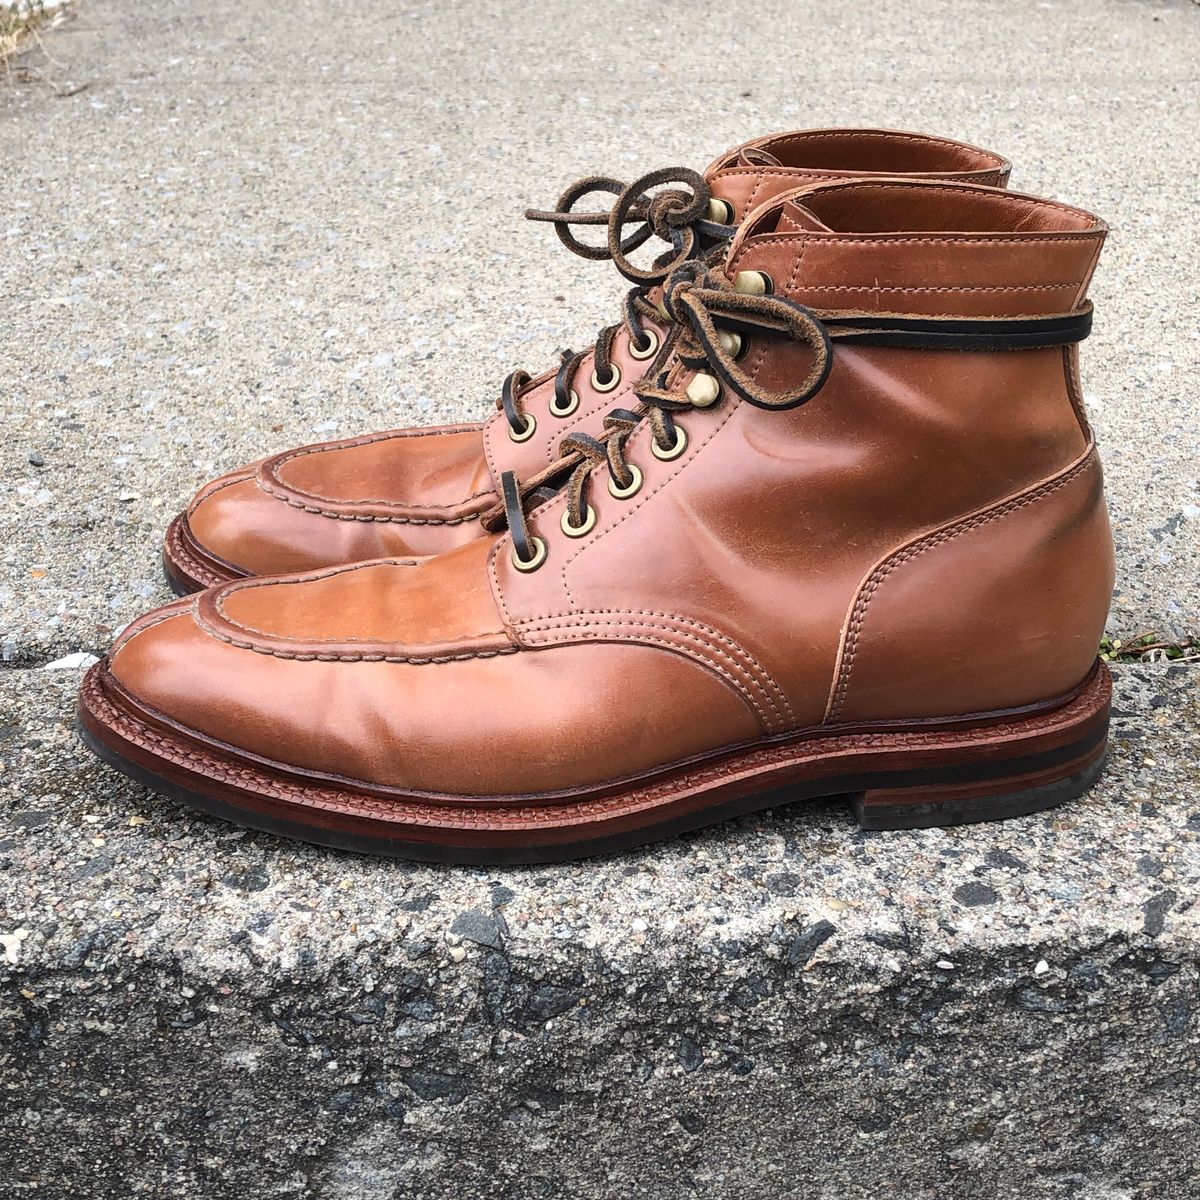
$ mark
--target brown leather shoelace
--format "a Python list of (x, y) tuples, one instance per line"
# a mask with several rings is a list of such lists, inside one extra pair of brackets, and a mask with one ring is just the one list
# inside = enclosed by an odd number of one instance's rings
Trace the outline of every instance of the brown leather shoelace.
[[(572, 252), (592, 261), (611, 260), (621, 274), (636, 285), (624, 297), (621, 320), (600, 330), (593, 347), (593, 380), (600, 387), (616, 384), (611, 348), (618, 332), (624, 326), (634, 353), (649, 360), (659, 350), (658, 337), (643, 324), (644, 319), (661, 319), (661, 313), (649, 300), (649, 291), (684, 263), (706, 254), (732, 237), (735, 226), (711, 219), (709, 187), (701, 174), (685, 168), (662, 168), (626, 184), (607, 176), (588, 176), (576, 182), (563, 193), (555, 210), (527, 210), (527, 219), (552, 223), (560, 240)], [(542, 381), (519, 369), (509, 374), (502, 387), (500, 403), (514, 441), (524, 440), (535, 431), (531, 416), (523, 411), (522, 400), (530, 387)], [(558, 416), (569, 416), (579, 404), (573, 389), (575, 377), (588, 352), (564, 350), (555, 377), (551, 411)], [(671, 247), (646, 268), (635, 265), (628, 256), (654, 236), (669, 243)], [(611, 194), (617, 198), (609, 211), (577, 212), (574, 206), (592, 194)], [(571, 226), (602, 226), (607, 228), (606, 245), (589, 245), (575, 236)], [(665, 190), (649, 194), (657, 186)]]
[[(641, 404), (640, 410), (614, 409), (604, 420), (605, 433), (599, 438), (576, 432), (562, 439), (560, 459), (523, 484), (512, 471), (501, 474), (501, 502), (482, 516), (484, 527), (495, 532), (507, 525), (512, 537), (514, 565), (523, 570), (537, 569), (547, 554), (544, 540), (530, 535), (526, 513), (564, 488), (568, 499), (561, 524), (567, 536), (584, 536), (596, 521), (586, 496), (598, 466), (607, 465), (609, 490), (620, 499), (631, 496), (641, 487), (642, 471), (627, 458), (629, 437), (644, 420), (651, 429), (651, 451), (664, 461), (676, 458), (687, 448), (687, 434), (674, 418), (683, 411), (714, 406), (727, 390), (746, 402), (764, 409), (791, 409), (806, 403), (821, 390), (833, 365), (833, 342), (913, 348), (994, 351), (1070, 344), (1086, 338), (1091, 326), (1091, 302), (1069, 312), (1032, 317), (998, 318), (937, 317), (915, 314), (834, 310), (817, 312), (771, 292), (768, 279), (763, 294), (741, 291), (725, 273), (691, 260), (676, 268), (663, 287), (663, 305), (676, 333), (660, 352), (652, 369), (633, 389)], [(791, 386), (769, 390), (741, 368), (746, 336), (765, 337), (807, 347), (811, 358), (807, 372)], [(683, 369), (700, 372), (679, 392)]]
[[(666, 460), (679, 456), (687, 445), (685, 430), (674, 421), (675, 414), (716, 404), (724, 387), (759, 407), (781, 409), (799, 406), (821, 389), (833, 361), (829, 333), (816, 315), (798, 303), (771, 295), (742, 294), (725, 274), (693, 261), (678, 266), (663, 288), (664, 311), (677, 330), (673, 344), (663, 347), (656, 368), (632, 389), (641, 402), (641, 411), (616, 408), (604, 418), (605, 435), (600, 438), (577, 432), (562, 439), (559, 460), (522, 485), (512, 471), (501, 474), (502, 504), (482, 517), (486, 528), (497, 529), (506, 523), (513, 537), (514, 561), (525, 570), (541, 563), (546, 546), (530, 535), (525, 512), (563, 487), (568, 498), (562, 526), (567, 535), (580, 536), (591, 528), (595, 519), (586, 497), (596, 465), (607, 464), (610, 490), (617, 497), (631, 496), (641, 486), (641, 470), (627, 459), (627, 439), (644, 420), (651, 428), (653, 453)], [(791, 387), (778, 391), (765, 389), (739, 367), (742, 334), (753, 332), (809, 346), (813, 362), (807, 375)], [(684, 367), (712, 373), (700, 377), (707, 385), (680, 393), (669, 386), (675, 370), (661, 364), (672, 355)]]

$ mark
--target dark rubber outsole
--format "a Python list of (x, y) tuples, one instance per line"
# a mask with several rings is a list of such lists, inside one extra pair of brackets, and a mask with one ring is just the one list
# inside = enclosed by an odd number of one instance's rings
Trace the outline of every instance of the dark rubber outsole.
[(877, 830), (956, 825), (1026, 815), (1061, 805), (1087, 792), (1103, 769), (1111, 684), (1103, 664), (1057, 707), (953, 726), (926, 723), (906, 730), (814, 731), (788, 739), (775, 739), (575, 795), (497, 798), (386, 794), (344, 781), (306, 778), (238, 756), (230, 749), (185, 740), (180, 732), (112, 704), (120, 686), (104, 683), (102, 663), (89, 672), (80, 700), (80, 734), (88, 748), (144, 786), (207, 813), (247, 827), (335, 849), (435, 862), (487, 865), (544, 863), (617, 852), (744, 815), (804, 800), (840, 798), (848, 801), (863, 828)]

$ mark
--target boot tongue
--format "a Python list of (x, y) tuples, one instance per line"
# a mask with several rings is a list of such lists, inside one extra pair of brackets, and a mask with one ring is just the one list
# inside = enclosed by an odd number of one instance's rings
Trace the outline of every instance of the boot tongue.
[(739, 152), (734, 166), (782, 167), (781, 161), (765, 150), (753, 147), (746, 147)]
[(800, 231), (814, 231), (831, 232), (830, 227), (818, 219), (814, 213), (797, 202), (790, 200), (784, 204), (780, 213), (776, 227), (776, 232), (784, 233)]
[(748, 219), (742, 223), (730, 246), (725, 261), (732, 262), (747, 239), (758, 234), (771, 232), (787, 234), (808, 231), (831, 232), (830, 227), (824, 223), (810, 210), (794, 200), (762, 206), (756, 211), (758, 215), (753, 220)]

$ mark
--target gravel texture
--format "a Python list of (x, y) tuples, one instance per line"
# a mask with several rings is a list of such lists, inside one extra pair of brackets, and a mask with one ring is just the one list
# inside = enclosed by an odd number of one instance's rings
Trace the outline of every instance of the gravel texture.
[(903, 1200), (1195, 1200), (1200, 1169), (1200, 727), (1195, 666), (1121, 667), (1112, 768), (1092, 798), (1049, 815), (965, 830), (864, 836), (834, 804), (778, 811), (643, 852), (574, 866), (498, 871), (426, 868), (318, 852), (188, 816), (85, 756), (69, 728), (81, 663), (139, 611), (168, 597), (156, 562), (162, 527), (200, 482), (233, 464), (312, 438), (484, 414), (509, 368), (539, 369), (616, 317), (621, 285), (609, 267), (583, 263), (518, 215), (588, 172), (632, 176), (670, 162), (701, 166), (720, 149), (761, 131), (827, 124), (892, 124), (972, 139), (1014, 159), (1013, 185), (1094, 208), (1115, 227), (1094, 287), (1098, 328), (1085, 347), (1085, 388), (1103, 445), (1121, 562), (1112, 633), (1200, 633), (1200, 435), (1196, 430), (1200, 8), (1185, 1), (886, 0), (869, 5), (536, 3), (84, 2), (29, 70), (0, 83), (0, 153), (3, 157), (0, 510), (0, 949), (0, 1197), (532, 1198), (899, 1198)]
[(1112, 767), (1091, 798), (1048, 815), (959, 830), (863, 835), (839, 805), (797, 805), (632, 854), (573, 865), (503, 870), (437, 869), (320, 852), (189, 815), (107, 770), (78, 747), (69, 723), (77, 672), (12, 671), (0, 678), (3, 789), (0, 793), (0, 861), (8, 887), (0, 908), (0, 1149), (11, 1195), (361, 1198), (524, 1197), (866, 1198), (892, 1194), (905, 1200), (1192, 1197), (1200, 1166), (1200, 699), (1189, 667), (1154, 665), (1118, 669)]
[(1115, 228), (1096, 280), (1097, 331), (1085, 346), (1087, 393), (1103, 443), (1122, 568), (1112, 632), (1177, 635), (1200, 632), (1200, 440), (1195, 415), (1200, 346), (1194, 314), (1200, 240), (1194, 169), (1200, 146), (1200, 12), (1193, 3), (904, 0), (827, 9), (787, 1), (681, 5), (436, 3), (387, 5), (310, 0), (165, 3), (87, 2), (54, 38), (42, 83), (0, 85), (0, 145), (8, 200), (0, 236), (6, 304), (0, 344), (0, 398), (4, 411), (0, 658), (27, 664), (106, 647), (116, 629), (165, 595), (156, 558), (163, 525), (205, 478), (270, 451), (336, 434), (480, 416), (494, 404), (503, 375), (517, 365), (538, 371), (616, 317), (621, 282), (609, 265), (584, 263), (520, 213), (551, 204), (570, 180), (598, 170), (626, 178), (667, 163), (696, 165), (752, 134), (806, 125), (882, 123), (946, 133), (998, 149), (1015, 161), (1014, 186), (1068, 199), (1103, 214)]

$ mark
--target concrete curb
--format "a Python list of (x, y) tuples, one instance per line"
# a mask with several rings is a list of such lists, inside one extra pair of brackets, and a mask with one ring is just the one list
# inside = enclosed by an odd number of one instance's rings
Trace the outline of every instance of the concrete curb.
[(1200, 1165), (1195, 1134), (1200, 1046), (1200, 807), (1195, 778), (1200, 742), (1195, 673), (1185, 666), (1118, 668), (1113, 766), (1092, 799), (1041, 817), (953, 831), (863, 836), (835, 806), (785, 809), (640, 853), (571, 866), (503, 871), (442, 870), (317, 852), (186, 815), (85, 757), (68, 726), (74, 673), (9, 673), (3, 682), (7, 768), (0, 849), (11, 885), (0, 918), (11, 961), (0, 970), (0, 1131), (15, 1196), (394, 1197), (869, 1197), (1184, 1196)]

